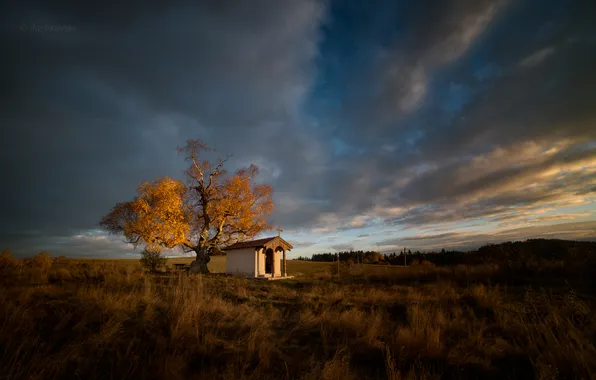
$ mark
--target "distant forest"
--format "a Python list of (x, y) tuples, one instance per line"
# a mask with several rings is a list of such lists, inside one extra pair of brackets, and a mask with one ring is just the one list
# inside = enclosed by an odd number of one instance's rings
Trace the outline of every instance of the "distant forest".
[(346, 262), (352, 264), (362, 263), (371, 264), (404, 265), (404, 259), (406, 265), (427, 261), (431, 262), (435, 264), (440, 264), (444, 261), (449, 263), (453, 262), (453, 258), (465, 254), (464, 252), (454, 251), (447, 251), (443, 250), (439, 253), (422, 253), (418, 251), (413, 252), (410, 250), (405, 249), (397, 253), (395, 252), (389, 254), (385, 254), (374, 251), (345, 251), (334, 253), (327, 253), (313, 254), (311, 258), (305, 257), (298, 257), (297, 260), (321, 262), (335, 262), (338, 256), (341, 262)]
[(559, 239), (529, 239), (531, 240), (486, 245), (474, 251), (467, 252), (442, 250), (438, 252), (412, 252), (405, 248), (397, 253), (384, 254), (373, 251), (347, 251), (332, 253), (313, 254), (312, 258), (298, 257), (297, 260), (324, 262), (335, 262), (338, 256), (340, 261), (350, 264), (364, 263), (369, 264), (398, 265), (429, 264), (440, 265), (475, 264), (490, 263), (509, 264), (522, 262), (526, 263), (537, 260), (571, 260), (575, 262), (585, 260), (591, 262), (596, 256), (596, 242), (557, 240)]

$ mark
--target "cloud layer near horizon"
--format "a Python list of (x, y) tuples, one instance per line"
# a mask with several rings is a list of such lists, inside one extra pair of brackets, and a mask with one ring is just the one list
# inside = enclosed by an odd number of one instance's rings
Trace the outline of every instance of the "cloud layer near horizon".
[[(98, 219), (116, 202), (131, 199), (139, 182), (166, 175), (180, 178), (184, 163), (174, 150), (188, 138), (201, 138), (232, 156), (232, 168), (254, 162), (263, 170), (260, 180), (274, 185), (276, 208), (271, 222), (283, 226), (296, 247), (296, 255), (328, 250), (397, 245), (472, 247), (492, 240), (541, 236), (595, 238), (594, 219), (596, 192), (596, 77), (591, 73), (596, 64), (595, 6), (587, 1), (554, 2), (497, 0), (430, 2), (380, 1), (363, 7), (352, 1), (308, 1), (202, 2), (194, 6), (178, 5), (138, 7), (105, 3), (95, 9), (20, 3), (3, 11), (1, 42), (6, 55), (2, 76), (4, 105), (0, 114), (4, 187), (0, 201), (0, 243), (24, 255), (42, 249), (70, 255), (121, 256), (132, 250), (97, 230)], [(38, 31), (33, 25), (71, 26), (75, 29)], [(564, 226), (549, 227), (560, 222), (584, 223), (569, 233)]]

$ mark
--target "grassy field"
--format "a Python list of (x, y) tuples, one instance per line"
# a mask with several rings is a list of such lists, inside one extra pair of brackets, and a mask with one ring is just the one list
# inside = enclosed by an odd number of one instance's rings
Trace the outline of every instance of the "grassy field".
[[(63, 260), (51, 263), (42, 260), (25, 265), (10, 262), (0, 269), (0, 366), (2, 379), (160, 379), (254, 379), (591, 379), (596, 372), (596, 320), (592, 301), (571, 289), (557, 289), (507, 283), (496, 265), (438, 267), (423, 264), (406, 268), (377, 266), (341, 267), (337, 274), (329, 263), (288, 261), (289, 273), (302, 275), (293, 280), (268, 282), (221, 275), (149, 274), (132, 260)], [(211, 261), (213, 272), (224, 267), (223, 257)]]
[[(318, 271), (325, 270), (331, 266), (331, 263), (288, 260), (287, 263), (287, 267), (288, 275), (296, 276), (294, 275), (306, 275), (314, 273)], [(138, 259), (68, 259), (72, 263), (106, 264), (113, 264), (123, 266), (140, 267), (140, 263)], [(213, 256), (208, 265), (209, 270), (213, 273), (224, 273), (226, 256)], [(189, 256), (190, 257), (183, 257), (169, 258), (166, 265), (171, 268), (175, 264), (188, 264), (195, 259)]]

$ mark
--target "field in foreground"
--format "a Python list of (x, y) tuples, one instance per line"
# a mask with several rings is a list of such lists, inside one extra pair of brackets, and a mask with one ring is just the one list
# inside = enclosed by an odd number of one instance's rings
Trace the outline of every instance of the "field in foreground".
[(302, 269), (304, 275), (290, 281), (268, 282), (224, 276), (153, 275), (143, 272), (139, 266), (105, 262), (66, 262), (43, 268), (13, 268), (3, 272), (0, 302), (0, 379), (79, 378), (83, 379), (188, 378), (354, 379), (371, 378), (406, 379), (520, 379), (591, 378), (596, 371), (596, 320), (590, 297), (568, 288), (544, 288), (531, 284), (513, 285), (504, 280), (502, 269), (494, 265), (439, 267), (420, 265), (407, 268), (341, 268), (338, 276), (329, 264), (295, 262), (294, 272)]

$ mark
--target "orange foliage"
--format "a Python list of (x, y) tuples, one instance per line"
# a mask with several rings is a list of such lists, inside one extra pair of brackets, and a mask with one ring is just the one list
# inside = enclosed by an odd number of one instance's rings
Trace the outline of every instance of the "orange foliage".
[(138, 189), (139, 196), (130, 203), (131, 211), (136, 217), (126, 221), (124, 231), (126, 235), (138, 235), (148, 246), (157, 246), (161, 245), (170, 248), (185, 242), (188, 235), (189, 229), (184, 202), (185, 186), (180, 182), (167, 177), (156, 180), (152, 183), (145, 182)]

